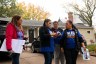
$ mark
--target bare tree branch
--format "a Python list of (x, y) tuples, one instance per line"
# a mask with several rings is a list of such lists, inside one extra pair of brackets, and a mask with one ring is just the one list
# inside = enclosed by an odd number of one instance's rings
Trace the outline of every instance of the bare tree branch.
[(96, 1), (94, 0), (82, 0), (84, 4), (84, 7), (81, 8), (80, 9), (78, 4), (73, 4), (71, 5), (76, 12), (74, 13), (77, 14), (79, 16), (82, 21), (87, 23), (91, 28), (92, 24), (92, 18), (94, 14), (94, 12), (96, 9)]

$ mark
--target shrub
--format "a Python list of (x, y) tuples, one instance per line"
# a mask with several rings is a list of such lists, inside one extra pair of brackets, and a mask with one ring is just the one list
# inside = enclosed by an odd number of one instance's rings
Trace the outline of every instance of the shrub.
[(95, 52), (96, 52), (96, 44), (90, 44), (92, 45), (88, 45), (87, 47), (91, 53), (92, 51)]

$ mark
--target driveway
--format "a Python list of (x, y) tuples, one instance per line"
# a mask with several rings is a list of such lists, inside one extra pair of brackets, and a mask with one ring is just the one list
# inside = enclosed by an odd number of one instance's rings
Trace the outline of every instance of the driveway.
[[(36, 53), (32, 53), (28, 51), (26, 51), (22, 53), (20, 59), (20, 64), (44, 64), (44, 59), (42, 54)], [(96, 64), (96, 57), (92, 57), (91, 55), (91, 60), (89, 61), (85, 61), (81, 58), (83, 57), (79, 55), (77, 62), (77, 64)], [(11, 64), (11, 61), (2, 61), (4, 62), (0, 62), (0, 64)], [(54, 59), (52, 63), (53, 64), (54, 64)]]

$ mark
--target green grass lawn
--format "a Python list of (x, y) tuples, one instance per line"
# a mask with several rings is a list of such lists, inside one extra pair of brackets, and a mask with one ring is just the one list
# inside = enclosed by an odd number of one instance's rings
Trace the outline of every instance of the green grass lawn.
[(92, 51), (95, 52), (96, 52), (96, 44), (90, 44), (92, 45), (88, 45), (87, 47), (91, 53)]

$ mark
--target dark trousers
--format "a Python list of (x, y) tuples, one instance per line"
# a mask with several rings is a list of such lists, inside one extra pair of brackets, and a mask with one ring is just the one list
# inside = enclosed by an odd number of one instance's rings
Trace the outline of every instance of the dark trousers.
[(19, 64), (19, 60), (20, 54), (16, 53), (14, 53), (11, 55), (12, 59), (12, 64)]
[(65, 49), (64, 51), (66, 62), (66, 64), (76, 64), (77, 57), (78, 55), (78, 51), (75, 50), (77, 49)]
[(44, 55), (45, 63), (43, 64), (52, 64), (52, 62), (53, 52), (45, 52), (43, 53)]

